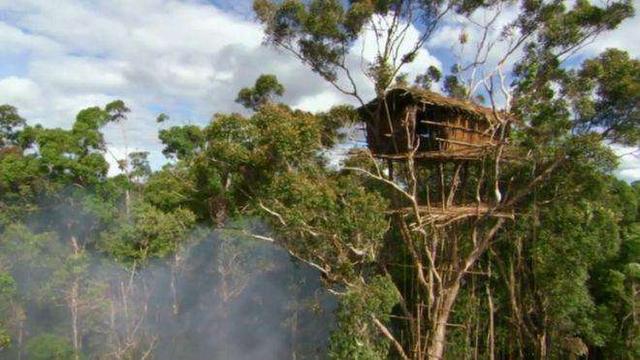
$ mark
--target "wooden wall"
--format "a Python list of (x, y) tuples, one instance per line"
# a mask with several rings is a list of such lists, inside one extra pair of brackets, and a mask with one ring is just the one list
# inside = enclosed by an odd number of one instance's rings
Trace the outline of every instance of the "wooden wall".
[(405, 154), (419, 144), (419, 152), (439, 151), (443, 152), (454, 152), (480, 148), (491, 143), (491, 135), (488, 122), (482, 119), (472, 118), (467, 114), (425, 104), (402, 103), (404, 101), (389, 101), (388, 106), (391, 122), (385, 108), (381, 107), (377, 110), (377, 116), (367, 123), (367, 140), (370, 148), (375, 154), (392, 155), (400, 155)]

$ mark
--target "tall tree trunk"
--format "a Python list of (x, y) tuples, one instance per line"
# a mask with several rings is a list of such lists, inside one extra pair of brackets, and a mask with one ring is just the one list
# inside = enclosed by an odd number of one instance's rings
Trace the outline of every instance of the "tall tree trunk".
[(441, 300), (435, 307), (435, 309), (432, 324), (432, 334), (430, 338), (428, 353), (428, 358), (431, 360), (439, 360), (443, 358), (446, 343), (447, 328), (451, 310), (459, 292), (460, 286), (460, 281), (456, 280), (452, 285), (442, 291)]
[[(488, 360), (495, 360), (495, 342), (494, 319), (494, 305), (490, 286), (490, 282), (488, 280), (486, 287), (487, 298), (489, 322), (489, 330), (487, 336)], [(490, 278), (491, 275), (491, 269), (489, 265), (488, 270), (488, 274)]]
[(130, 205), (131, 201), (130, 190), (127, 188), (125, 191), (125, 214), (128, 219), (130, 215)]
[(72, 342), (74, 350), (74, 359), (79, 360), (80, 356), (80, 349), (81, 347), (79, 335), (79, 316), (78, 312), (79, 304), (78, 295), (79, 297), (79, 285), (77, 279), (74, 279), (70, 293), (69, 298), (69, 304), (71, 316), (72, 334)]
[(538, 345), (537, 343), (538, 351), (538, 359), (543, 360), (547, 359), (547, 337), (546, 330), (543, 330), (538, 336)]
[(178, 315), (180, 310), (179, 308), (179, 304), (177, 290), (177, 278), (181, 260), (181, 256), (179, 254), (179, 250), (176, 250), (173, 263), (171, 267), (171, 271), (170, 286), (172, 298), (172, 311), (174, 316)]
[(298, 306), (297, 299), (294, 303), (294, 312), (292, 316), (291, 323), (291, 359), (293, 360), (297, 360), (297, 343), (298, 321)]
[(22, 359), (23, 346), (24, 338), (24, 318), (21, 317), (18, 323), (18, 355), (17, 353), (18, 360)]
[[(71, 288), (68, 295), (69, 310), (71, 315), (72, 337), (72, 342), (74, 350), (74, 359), (79, 360), (81, 347), (79, 323), (79, 313), (80, 301), (79, 297), (80, 287), (78, 276), (74, 272)], [(75, 235), (71, 235), (70, 240), (74, 257), (78, 257), (81, 253), (82, 249)]]

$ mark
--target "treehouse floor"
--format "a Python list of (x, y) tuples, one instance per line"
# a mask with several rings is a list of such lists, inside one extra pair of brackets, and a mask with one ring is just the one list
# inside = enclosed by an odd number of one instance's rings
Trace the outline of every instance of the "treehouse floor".
[[(485, 156), (491, 154), (495, 154), (495, 148), (484, 148), (482, 149), (468, 149), (452, 151), (424, 151), (416, 152), (413, 156), (414, 159), (419, 160), (449, 161), (464, 160), (480, 160)], [(406, 161), (411, 157), (411, 153), (403, 153), (401, 154), (373, 154), (374, 157), (381, 159), (386, 159), (394, 161)], [(519, 159), (516, 155), (511, 153), (510, 149), (506, 148), (502, 152), (501, 160), (510, 162), (517, 161)]]
[[(423, 224), (434, 225), (440, 227), (445, 226), (460, 220), (471, 218), (478, 218), (486, 215), (491, 217), (513, 219), (515, 212), (506, 210), (496, 210), (490, 205), (482, 203), (479, 205), (474, 203), (463, 205), (454, 205), (446, 207), (439, 203), (435, 203), (430, 206), (420, 206), (418, 210)], [(406, 215), (414, 212), (413, 208), (405, 208), (400, 211)]]

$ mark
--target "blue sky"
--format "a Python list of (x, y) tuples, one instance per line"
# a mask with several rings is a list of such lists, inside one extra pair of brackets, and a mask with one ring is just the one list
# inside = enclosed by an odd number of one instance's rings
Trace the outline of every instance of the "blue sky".
[[(121, 136), (121, 129), (108, 127), (105, 131), (111, 153), (117, 157), (134, 150), (150, 150), (153, 166), (158, 167), (164, 162), (157, 137), (158, 126), (154, 120), (159, 111), (167, 113), (172, 118), (165, 126), (187, 123), (206, 124), (214, 112), (242, 111), (234, 101), (238, 89), (251, 84), (262, 73), (275, 73), (287, 89), (283, 101), (293, 106), (312, 111), (324, 110), (335, 104), (350, 101), (287, 54), (262, 45), (262, 33), (251, 12), (251, 1), (217, 0), (206, 1), (186, 0), (0, 0), (0, 102), (15, 105), (30, 123), (40, 123), (46, 126), (70, 127), (76, 113), (84, 107), (105, 104), (114, 99), (123, 99), (133, 111), (125, 126), (126, 139)], [(406, 70), (414, 76), (431, 64), (447, 68), (451, 62), (451, 45), (455, 43), (461, 30), (467, 32), (474, 39), (473, 29), (462, 28), (455, 18), (450, 18), (421, 51), (417, 60)], [(600, 38), (584, 50), (581, 56), (593, 56), (607, 47), (619, 47), (627, 50), (635, 57), (640, 57), (640, 43), (634, 33), (640, 26), (640, 19), (636, 17), (623, 24), (621, 28)], [(640, 161), (631, 155), (622, 159), (621, 176), (629, 180), (640, 179)], [(365, 57), (370, 59), (376, 54), (366, 48)], [(517, 13), (506, 11), (505, 20)], [(361, 76), (358, 81), (366, 88), (366, 80)], [(359, 50), (366, 46), (366, 42), (357, 44)], [(417, 30), (413, 29), (409, 36), (417, 36)], [(636, 7), (640, 7), (640, 0), (635, 0)]]

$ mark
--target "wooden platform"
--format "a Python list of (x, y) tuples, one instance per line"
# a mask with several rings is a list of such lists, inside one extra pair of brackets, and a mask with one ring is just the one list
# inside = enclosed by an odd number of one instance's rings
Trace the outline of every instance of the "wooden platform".
[[(442, 204), (433, 204), (430, 206), (420, 206), (419, 211), (422, 224), (434, 225), (439, 227), (448, 225), (454, 222), (471, 218), (478, 218), (487, 215), (496, 218), (501, 218), (514, 219), (515, 213), (511, 210), (504, 210), (496, 211), (490, 206), (486, 204), (475, 204), (455, 205), (443, 208)], [(405, 214), (410, 214), (414, 213), (414, 208), (405, 208), (400, 211)]]
[[(482, 158), (488, 151), (477, 150), (475, 149), (472, 151), (459, 152), (441, 151), (437, 151), (419, 152), (414, 155), (414, 159), (427, 160), (477, 160)], [(396, 161), (404, 161), (409, 158), (410, 154), (375, 154), (372, 156), (382, 159), (388, 159)]]
[[(419, 160), (449, 161), (464, 160), (480, 160), (485, 156), (494, 152), (496, 148), (482, 148), (478, 149), (470, 149), (463, 151), (430, 151), (418, 152), (413, 155), (414, 159)], [(381, 159), (386, 159), (394, 161), (406, 161), (410, 156), (410, 154), (373, 154), (374, 157)], [(510, 148), (504, 148), (501, 160), (511, 162), (516, 162), (522, 160), (522, 158), (513, 153)]]

